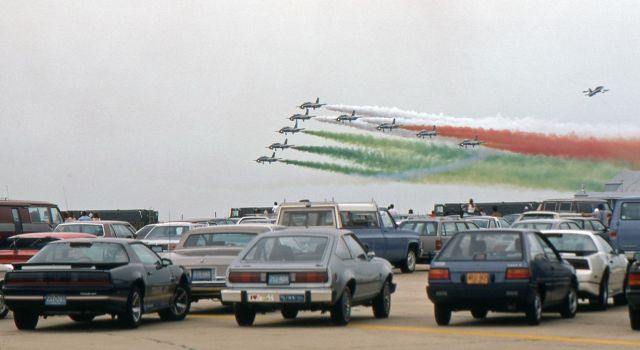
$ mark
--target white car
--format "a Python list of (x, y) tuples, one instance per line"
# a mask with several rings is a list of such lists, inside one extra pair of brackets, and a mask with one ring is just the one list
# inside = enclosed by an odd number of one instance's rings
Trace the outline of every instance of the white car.
[(207, 226), (203, 224), (196, 224), (188, 222), (168, 222), (170, 223), (155, 224), (155, 226), (142, 237), (137, 237), (137, 239), (141, 240), (157, 253), (161, 253), (173, 250), (176, 246), (182, 237), (182, 235), (192, 229), (203, 227)]
[(614, 248), (600, 236), (590, 231), (578, 230), (543, 230), (542, 232), (556, 248), (567, 262), (574, 266), (579, 283), (578, 298), (589, 299), (589, 303), (603, 310), (607, 308), (609, 296), (612, 296), (616, 305), (626, 304), (624, 285), (628, 262), (624, 254)]

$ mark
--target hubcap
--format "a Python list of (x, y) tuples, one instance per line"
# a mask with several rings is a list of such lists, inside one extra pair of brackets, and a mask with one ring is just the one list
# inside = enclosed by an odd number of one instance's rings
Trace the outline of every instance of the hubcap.
[(542, 310), (540, 297), (538, 296), (536, 296), (534, 303), (536, 314), (536, 319), (541, 319)]
[(174, 298), (174, 302), (171, 308), (172, 312), (176, 315), (180, 315), (184, 313), (185, 312), (187, 308), (188, 298), (187, 292), (182, 288), (177, 288), (175, 294)]
[(138, 293), (134, 293), (132, 296), (131, 309), (131, 315), (133, 320), (137, 323), (140, 319), (142, 310), (141, 305), (140, 298)]
[(388, 313), (390, 309), (391, 297), (388, 284), (385, 284), (384, 295), (384, 303), (385, 311)]
[(571, 290), (570, 288), (569, 297), (568, 295), (570, 306), (570, 310), (572, 314), (576, 312), (577, 310), (578, 304), (577, 300), (576, 291), (572, 288)]
[(412, 251), (411, 250), (407, 256), (407, 265), (409, 268), (409, 269), (413, 270), (415, 266), (415, 253)]

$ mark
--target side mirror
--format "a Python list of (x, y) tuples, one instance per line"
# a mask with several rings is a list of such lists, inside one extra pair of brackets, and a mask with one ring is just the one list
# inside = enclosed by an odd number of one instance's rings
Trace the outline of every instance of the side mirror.
[(367, 260), (367, 255), (363, 254), (361, 254), (356, 257), (360, 260)]
[(367, 260), (370, 261), (375, 257), (375, 252), (371, 251), (367, 253)]
[(160, 263), (159, 263), (157, 267), (160, 268), (169, 266), (173, 264), (172, 260), (171, 260), (167, 258), (162, 258)]

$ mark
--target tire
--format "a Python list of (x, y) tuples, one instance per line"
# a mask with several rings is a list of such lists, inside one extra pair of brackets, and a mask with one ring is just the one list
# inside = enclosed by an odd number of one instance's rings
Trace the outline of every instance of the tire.
[(254, 324), (256, 314), (255, 310), (243, 304), (238, 303), (234, 305), (234, 312), (236, 321), (239, 326), (250, 326)]
[(640, 330), (640, 309), (634, 309), (630, 306), (628, 307), (629, 311), (630, 325), (633, 330)]
[(26, 310), (14, 310), (14, 322), (16, 326), (19, 330), (34, 330), (36, 327), (39, 319), (39, 315), (30, 311)]
[(626, 276), (623, 285), (622, 291), (620, 294), (616, 295), (613, 297), (614, 301), (614, 305), (619, 306), (626, 305), (627, 303), (626, 293), (627, 283), (627, 279)]
[(291, 320), (296, 318), (298, 314), (298, 309), (292, 308), (283, 308), (282, 310), (281, 308), (281, 313), (284, 319), (288, 319)]
[(186, 316), (190, 309), (191, 302), (190, 299), (189, 290), (185, 287), (181, 285), (177, 285), (172, 298), (171, 305), (169, 308), (159, 311), (158, 314), (163, 321), (176, 321), (183, 320)]
[(446, 326), (450, 324), (452, 312), (450, 308), (441, 304), (434, 304), (434, 311), (435, 319), (436, 323), (440, 326)]
[(343, 292), (341, 296), (332, 307), (330, 312), (332, 324), (333, 323), (336, 325), (344, 325), (348, 324), (351, 318), (351, 291), (349, 287), (346, 287)]
[[(1, 292), (0, 293), (0, 319), (4, 319), (8, 313), (9, 311), (9, 310), (8, 306), (4, 303), (4, 299)], [(0, 285), (0, 289), (2, 287), (1, 283)]]
[(484, 319), (487, 317), (488, 311), (487, 309), (473, 309), (472, 308), (471, 313), (474, 319)]
[(138, 287), (134, 286), (130, 291), (127, 301), (126, 306), (126, 310), (118, 315), (118, 321), (120, 325), (124, 328), (132, 329), (136, 328), (140, 325), (143, 312), (143, 297)]
[(71, 314), (73, 315), (69, 315), (69, 318), (76, 322), (91, 322), (95, 317), (95, 315), (91, 314)]
[(574, 318), (576, 314), (578, 306), (578, 300), (576, 287), (572, 285), (569, 290), (563, 302), (560, 310), (560, 314), (562, 318)]
[(540, 296), (539, 292), (536, 291), (533, 301), (527, 305), (525, 313), (527, 322), (530, 325), (539, 325), (541, 321), (542, 311), (542, 300)]
[(404, 260), (401, 264), (400, 267), (402, 272), (405, 273), (413, 273), (415, 270), (417, 259), (416, 252), (412, 249), (410, 247)]
[(606, 272), (601, 281), (600, 286), (599, 294), (597, 298), (590, 299), (590, 304), (594, 305), (596, 309), (603, 311), (607, 309), (608, 303), (608, 282), (609, 278)]
[(390, 313), (391, 303), (391, 288), (388, 280), (385, 281), (381, 290), (379, 294), (373, 300), (372, 308), (375, 318), (388, 318)]

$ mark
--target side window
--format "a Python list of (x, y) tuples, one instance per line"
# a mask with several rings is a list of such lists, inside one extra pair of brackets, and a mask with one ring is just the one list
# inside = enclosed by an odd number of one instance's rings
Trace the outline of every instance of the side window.
[(599, 242), (601, 246), (603, 246), (607, 254), (615, 254), (615, 250), (614, 249), (610, 244), (610, 243), (605, 240), (605, 239), (598, 235), (594, 235), (594, 238)]
[(143, 264), (148, 265), (153, 265), (161, 261), (157, 254), (156, 254), (143, 244), (132, 244), (131, 246), (133, 250)]
[(599, 221), (594, 221), (590, 223), (593, 225), (593, 229), (596, 231), (605, 231), (606, 229), (606, 227)]
[(569, 229), (569, 225), (566, 223), (560, 223), (559, 228), (562, 229)]
[(133, 238), (133, 234), (127, 226), (119, 224), (116, 224), (112, 226), (115, 236), (119, 238)]
[(62, 217), (58, 209), (56, 208), (50, 208), (51, 214), (52, 222), (57, 225), (63, 222)]
[(351, 256), (356, 257), (360, 256), (361, 255), (366, 255), (365, 249), (364, 248), (358, 240), (352, 235), (346, 235), (345, 234), (344, 239), (350, 252)]
[(381, 216), (383, 228), (384, 227), (388, 229), (394, 229), (395, 227), (393, 220), (390, 216), (388, 212), (385, 210), (380, 210), (382, 211), (379, 211), (380, 216)]
[(556, 255), (554, 251), (549, 245), (548, 243), (541, 238), (536, 236), (539, 242), (543, 249), (545, 254), (549, 260), (550, 261), (555, 262), (559, 262), (559, 260)]
[(573, 222), (569, 222), (571, 223), (568, 223), (569, 228), (572, 229), (578, 230), (580, 229), (579, 225)]
[(467, 227), (466, 223), (462, 222), (457, 222), (456, 225), (456, 231), (463, 231), (467, 229)]
[(352, 259), (352, 256), (351, 256), (348, 248), (347, 245), (342, 237), (338, 239), (338, 241), (335, 253), (339, 258), (343, 260), (347, 260)]
[(572, 202), (561, 202), (560, 204), (559, 211), (562, 212), (567, 212), (571, 211)]
[(442, 231), (442, 235), (445, 236), (450, 236), (457, 232), (456, 226), (455, 223), (451, 222), (447, 222), (443, 223)]
[(435, 236), (437, 233), (437, 224), (434, 222), (427, 222), (425, 225), (425, 229), (424, 234), (428, 236)]
[(542, 247), (540, 245), (539, 241), (536, 239), (537, 237), (531, 234), (527, 234), (526, 237), (527, 237), (527, 241), (529, 244), (529, 256), (531, 260), (536, 259), (534, 258), (540, 254), (544, 255), (544, 251)]

